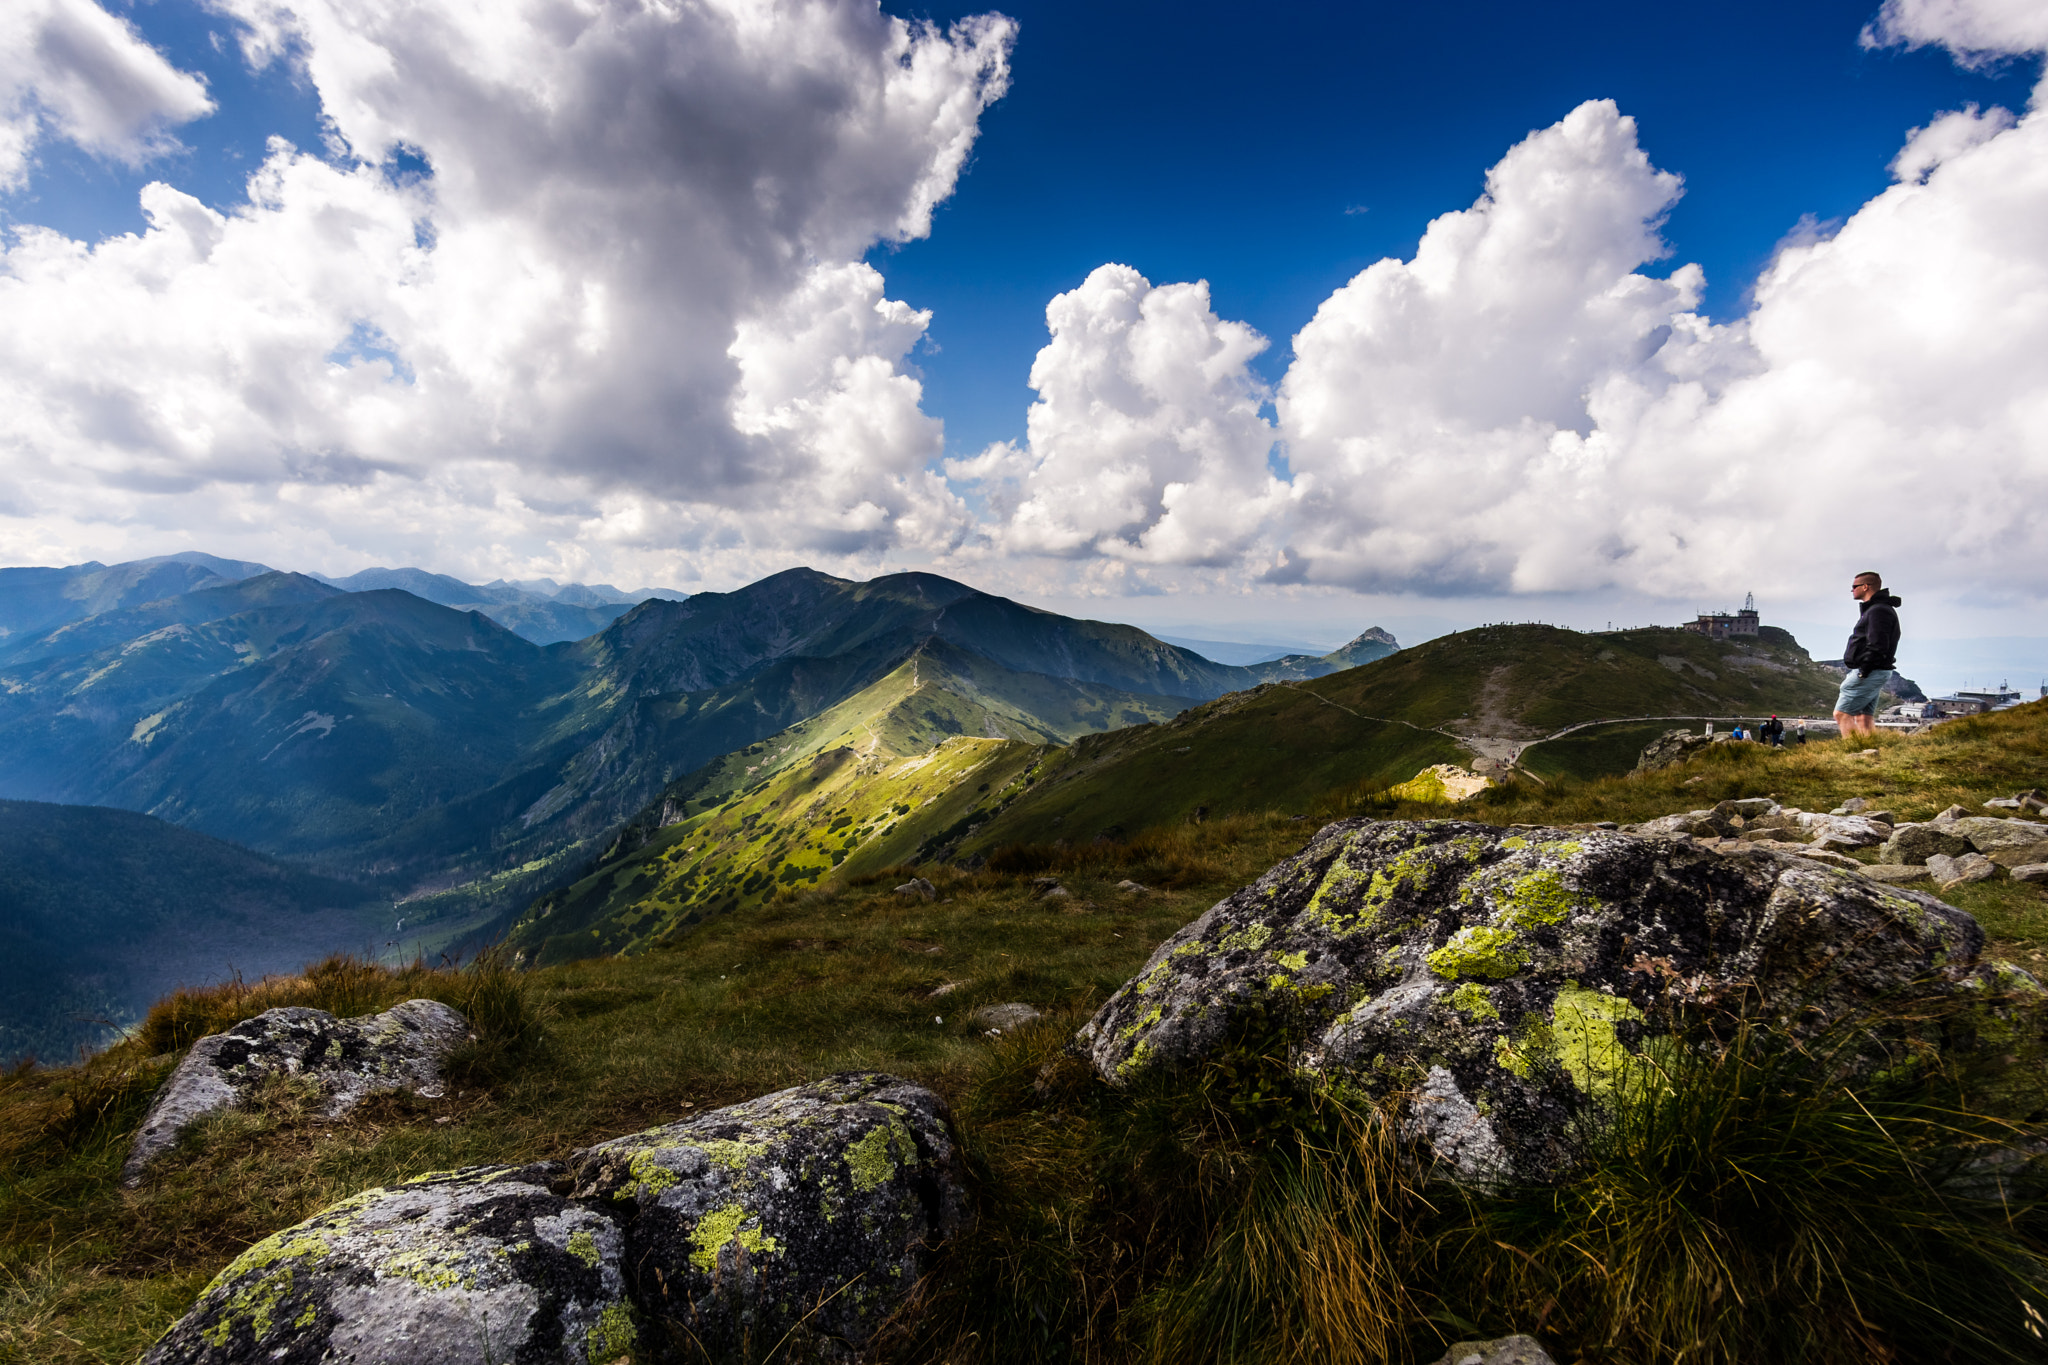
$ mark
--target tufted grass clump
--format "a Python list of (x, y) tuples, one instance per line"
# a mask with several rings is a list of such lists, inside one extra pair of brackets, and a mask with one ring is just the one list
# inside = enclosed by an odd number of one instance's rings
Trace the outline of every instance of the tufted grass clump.
[(2043, 1355), (2041, 1310), (2048, 1305), (2048, 1215), (2039, 1124), (1982, 1111), (1954, 1076), (1856, 1084), (1815, 1072), (1811, 1053), (1745, 1031), (1727, 1050), (1638, 1060), (1634, 1098), (1596, 1145), (1582, 1174), (1556, 1188), (1451, 1192), (1429, 1234), (1424, 1278), (1441, 1319), (1524, 1330), (1573, 1346), (1589, 1361), (1787, 1362), (2036, 1361)]
[(527, 980), (497, 951), (486, 951), (464, 968), (430, 967), (420, 959), (394, 968), (346, 952), (332, 955), (294, 975), (269, 975), (249, 984), (237, 976), (212, 986), (180, 989), (156, 1002), (137, 1029), (133, 1043), (145, 1056), (183, 1050), (203, 1036), (220, 1032), (275, 1007), (316, 1008), (346, 1019), (376, 1013), (410, 998), (436, 999), (466, 1014), (481, 1045), (498, 1052), (525, 1046), (537, 1037), (538, 1025)]

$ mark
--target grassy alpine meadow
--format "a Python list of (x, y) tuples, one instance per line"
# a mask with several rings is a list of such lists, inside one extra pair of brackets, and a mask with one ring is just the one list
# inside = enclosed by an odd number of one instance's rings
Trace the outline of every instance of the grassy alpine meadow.
[[(1533, 1331), (1561, 1363), (2038, 1361), (2048, 1320), (2048, 1220), (2030, 1164), (1967, 1180), (1969, 1157), (2042, 1139), (2042, 1064), (2020, 1046), (1996, 1077), (1943, 1068), (1851, 1087), (1796, 1067), (1764, 1036), (1708, 1060), (1646, 1059), (1644, 1078), (1585, 1174), (1557, 1187), (1476, 1191), (1445, 1186), (1404, 1153), (1393, 1114), (1343, 1089), (1288, 1073), (1275, 1038), (1246, 1035), (1198, 1074), (1112, 1091), (1065, 1049), (1075, 1030), (1176, 929), (1304, 844), (1329, 818), (1463, 818), (1498, 824), (1630, 821), (1758, 794), (1819, 811), (1864, 795), (1911, 819), (2038, 785), (2048, 768), (2048, 707), (2035, 705), (1910, 736), (1784, 749), (1722, 744), (1664, 772), (1631, 778), (1516, 780), (1455, 808), (1392, 803), (1379, 780), (1286, 809), (1157, 826), (1116, 842), (1008, 844), (976, 871), (932, 865), (850, 869), (692, 926), (645, 951), (518, 971), (500, 954), (458, 971), (328, 960), (299, 975), (174, 994), (126, 1041), (71, 1068), (21, 1069), (0, 1078), (0, 1360), (130, 1363), (240, 1250), (350, 1194), (452, 1166), (534, 1160), (847, 1069), (881, 1069), (936, 1087), (954, 1106), (979, 1216), (877, 1349), (887, 1362), (1434, 1362), (1450, 1340)], [(202, 1127), (139, 1191), (120, 1189), (118, 1167), (153, 1092), (194, 1039), (277, 1004), (363, 1014), (420, 994), (464, 1008), (478, 1031), (442, 1098), (381, 1097), (330, 1123), (288, 1085)], [(2002, 954), (2034, 966), (2048, 950), (2048, 894), (2008, 880), (1962, 889), (1948, 899), (1982, 919)], [(1037, 1025), (991, 1037), (973, 1010), (1014, 1000), (1047, 1012)], [(933, 883), (932, 900), (894, 889), (914, 875)]]

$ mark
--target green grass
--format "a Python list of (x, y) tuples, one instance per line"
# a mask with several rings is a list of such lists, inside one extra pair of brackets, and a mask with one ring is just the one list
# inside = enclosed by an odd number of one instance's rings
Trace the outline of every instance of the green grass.
[[(653, 951), (508, 974), (499, 963), (462, 975), (334, 963), (294, 978), (173, 998), (138, 1038), (75, 1069), (10, 1073), (0, 1085), (0, 1359), (129, 1362), (240, 1249), (352, 1192), (456, 1165), (534, 1159), (850, 1068), (879, 1068), (933, 1085), (955, 1104), (981, 1218), (928, 1287), (930, 1312), (889, 1339), (888, 1361), (1431, 1361), (1452, 1338), (1535, 1329), (1563, 1362), (1939, 1360), (1924, 1336), (1946, 1333), (1969, 1360), (2028, 1359), (2021, 1300), (2039, 1280), (2043, 1233), (2030, 1185), (1999, 1207), (1939, 1187), (1943, 1132), (1967, 1142), (2037, 1119), (2030, 1085), (1888, 1091), (1798, 1082), (1757, 1051), (1718, 1068), (1679, 1069), (1581, 1182), (1469, 1200), (1400, 1160), (1379, 1110), (1272, 1072), (1255, 1037), (1200, 1075), (1132, 1093), (1109, 1092), (1062, 1050), (1075, 1029), (1171, 932), (1302, 845), (1325, 819), (1351, 814), (1441, 817), (1445, 808), (1389, 805), (1382, 784), (1357, 779), (1295, 807), (1169, 823), (1118, 842), (1045, 840), (998, 849), (984, 869), (882, 867), (705, 921)], [(271, 1004), (303, 1003), (359, 1013), (408, 994), (435, 994), (483, 1014), (487, 1037), (442, 1099), (380, 1098), (329, 1124), (284, 1089), (246, 1113), (211, 1120), (140, 1193), (118, 1190), (118, 1165), (151, 1093), (190, 1038)], [(1516, 782), (1455, 810), (1492, 822), (1628, 820), (1769, 792), (1812, 810), (1865, 794), (1910, 817), (2036, 785), (2048, 758), (2048, 707), (2034, 706), (1860, 749), (1831, 742), (1780, 753), (1729, 745), (1645, 778)], [(2031, 887), (1996, 882), (1951, 894), (2021, 960), (2048, 949), (2048, 897)], [(1041, 1026), (992, 1040), (970, 1020), (973, 1008), (1014, 999), (1050, 1012)], [(931, 903), (893, 893), (914, 869), (939, 887)], [(1060, 876), (1071, 896), (1039, 898), (1043, 875)]]

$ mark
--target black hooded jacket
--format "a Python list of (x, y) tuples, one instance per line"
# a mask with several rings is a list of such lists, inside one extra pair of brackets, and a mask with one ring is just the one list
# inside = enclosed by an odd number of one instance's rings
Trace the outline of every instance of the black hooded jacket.
[(1861, 605), (1861, 614), (1847, 641), (1842, 661), (1847, 668), (1866, 672), (1896, 669), (1896, 651), (1902, 633), (1896, 610), (1902, 603), (1901, 599), (1881, 589)]

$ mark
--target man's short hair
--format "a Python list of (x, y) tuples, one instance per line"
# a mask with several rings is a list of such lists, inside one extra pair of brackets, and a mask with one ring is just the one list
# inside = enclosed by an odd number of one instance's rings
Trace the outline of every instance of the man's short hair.
[(1856, 574), (1853, 581), (1860, 584), (1866, 582), (1874, 588), (1882, 588), (1882, 582), (1881, 575), (1874, 571), (1865, 571)]

